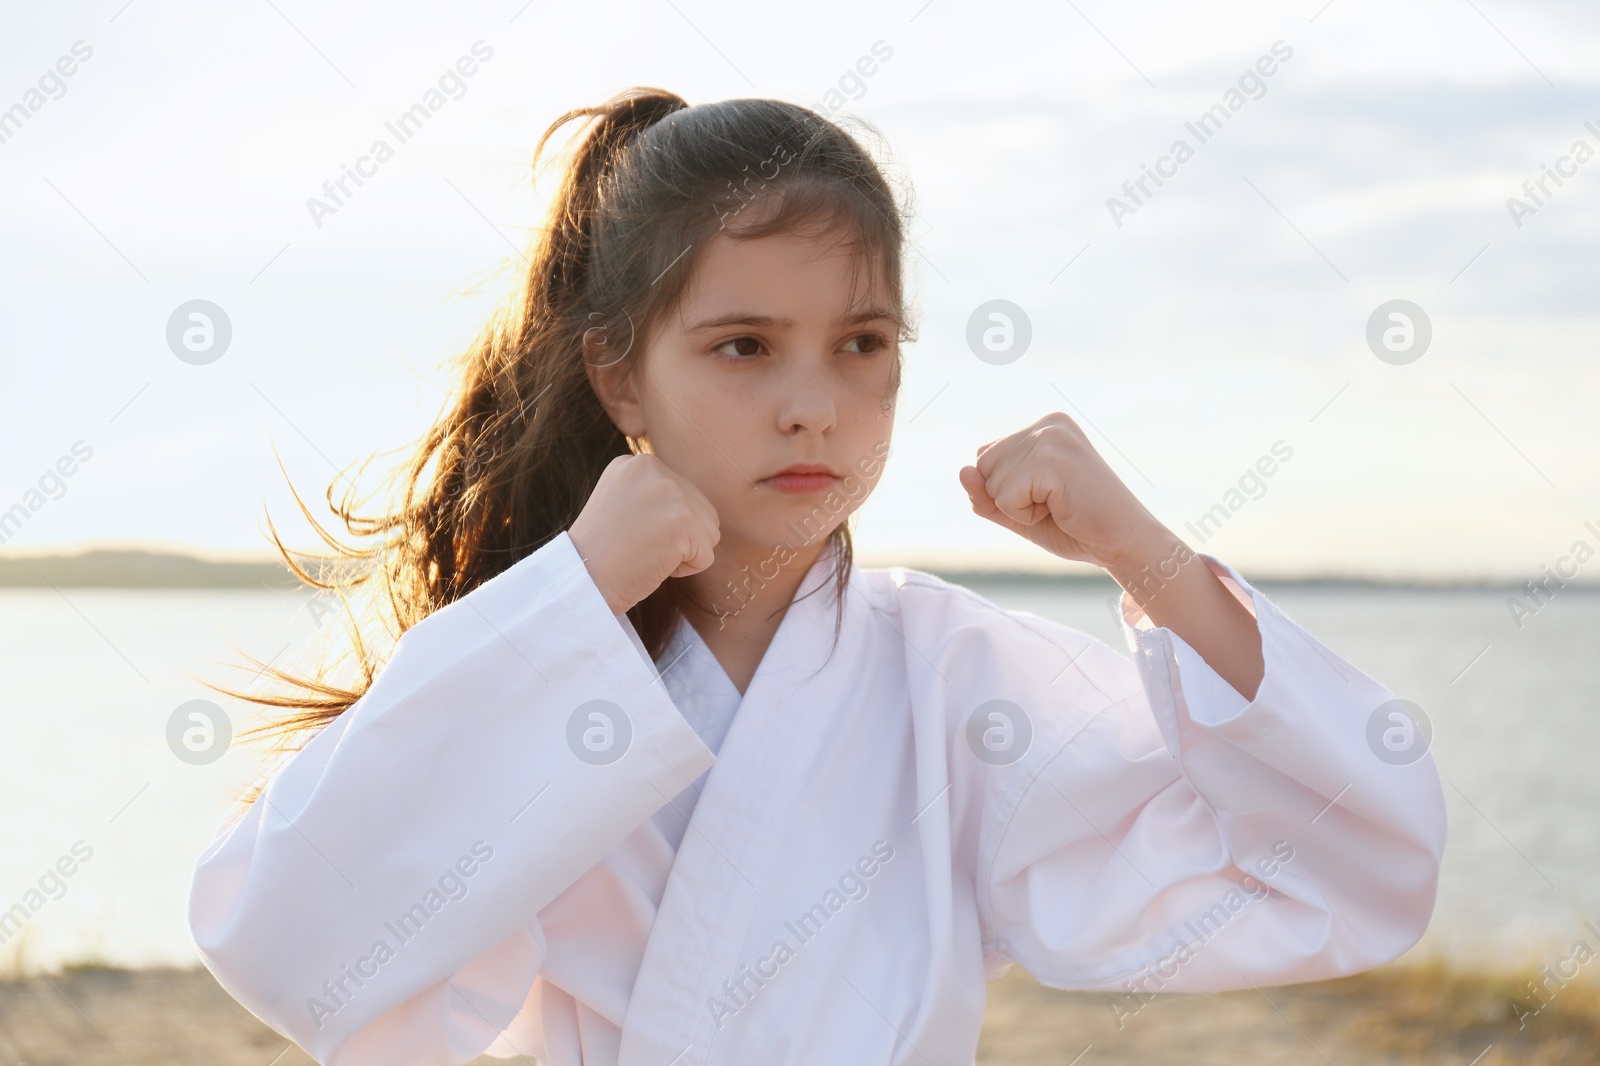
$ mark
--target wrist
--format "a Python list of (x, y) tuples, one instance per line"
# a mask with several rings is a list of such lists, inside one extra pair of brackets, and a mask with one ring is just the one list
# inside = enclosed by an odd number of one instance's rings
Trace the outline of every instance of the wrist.
[(574, 535), (574, 530), (568, 529), (568, 535), (588, 575), (591, 582), (613, 614), (622, 614), (632, 607), (631, 603), (624, 604), (610, 587), (602, 568), (585, 547), (586, 534)]
[(1122, 548), (1113, 559), (1101, 565), (1118, 584), (1141, 602), (1163, 584), (1177, 577), (1180, 567), (1194, 558), (1195, 554), (1182, 539), (1158, 522), (1153, 522), (1122, 541)]

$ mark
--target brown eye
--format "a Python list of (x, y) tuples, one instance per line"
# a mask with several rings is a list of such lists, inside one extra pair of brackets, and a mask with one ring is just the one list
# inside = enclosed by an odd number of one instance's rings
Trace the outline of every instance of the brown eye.
[(748, 335), (731, 339), (718, 346), (716, 350), (723, 351), (730, 346), (734, 346), (735, 351), (726, 354), (743, 357), (759, 355), (761, 351), (761, 342), (756, 338)]
[(858, 344), (865, 342), (867, 347), (855, 349), (863, 354), (874, 354), (883, 348), (886, 342), (882, 335), (875, 333), (868, 333), (856, 336), (853, 340)]

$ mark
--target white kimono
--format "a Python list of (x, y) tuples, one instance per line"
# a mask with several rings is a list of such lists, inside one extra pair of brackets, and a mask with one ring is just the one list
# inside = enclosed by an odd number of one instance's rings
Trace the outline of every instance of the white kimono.
[(406, 632), (366, 696), (285, 762), (244, 818), (224, 826), (195, 864), (188, 919), (202, 959), (232, 996), (325, 1065), (461, 1064), (480, 1054), (534, 1056), (545, 1066), (840, 1063), (971, 1066), (989, 980), (1017, 962), (1050, 987), (1104, 990), (1130, 1014), (1154, 992), (1214, 990), (1335, 977), (1388, 962), (1419, 939), (1431, 916), (1445, 831), (1445, 804), (1431, 754), (1406, 763), (1378, 755), (1368, 725), (1392, 694), (1299, 628), (1228, 565), (1202, 556), (1258, 620), (1266, 671), (1255, 700), (1246, 701), (1171, 630), (1153, 626), (1129, 596), (1121, 607), (1134, 662), (1086, 635), (910, 569), (854, 570), (836, 648), (831, 555), (816, 561), (742, 700), (692, 627), (682, 624), (657, 669), (626, 618), (611, 613), (566, 533)]

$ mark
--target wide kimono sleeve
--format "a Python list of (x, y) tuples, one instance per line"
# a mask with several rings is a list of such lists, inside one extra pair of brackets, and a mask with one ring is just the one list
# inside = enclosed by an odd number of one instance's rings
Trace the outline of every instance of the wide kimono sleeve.
[(189, 901), (189, 926), (205, 965), (240, 1003), (322, 1063), (344, 1066), (462, 1063), (485, 1051), (521, 1010), (546, 955), (537, 913), (716, 760), (671, 701), (631, 625), (610, 611), (566, 532), (406, 632), (364, 696), (284, 762), (242, 818), (225, 824), (195, 863)]
[(1392, 960), (1422, 937), (1433, 910), (1446, 824), (1444, 797), (1423, 724), (1390, 691), (1319, 642), (1226, 564), (1200, 556), (1257, 620), (1266, 672), (1254, 699), (1246, 700), (1175, 632), (1153, 624), (1125, 593), (1119, 608), (1133, 663), (1083, 633), (1019, 612), (992, 611), (961, 639), (990, 657), (988, 689), (963, 693), (965, 704), (980, 704), (985, 694), (1005, 697), (986, 712), (1016, 742), (1016, 725), (1029, 734), (1022, 755), (987, 754), (976, 730), (953, 747), (975, 781), (976, 887), (987, 974), (995, 977), (1016, 961), (1049, 987), (1133, 992), (1208, 991), (1345, 976)]

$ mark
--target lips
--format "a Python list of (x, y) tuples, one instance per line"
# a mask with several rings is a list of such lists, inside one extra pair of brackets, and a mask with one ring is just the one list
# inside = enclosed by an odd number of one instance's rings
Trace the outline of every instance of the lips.
[(838, 477), (827, 465), (812, 463), (794, 464), (763, 480), (764, 484), (781, 492), (793, 494), (803, 494), (824, 491), (832, 488)]

